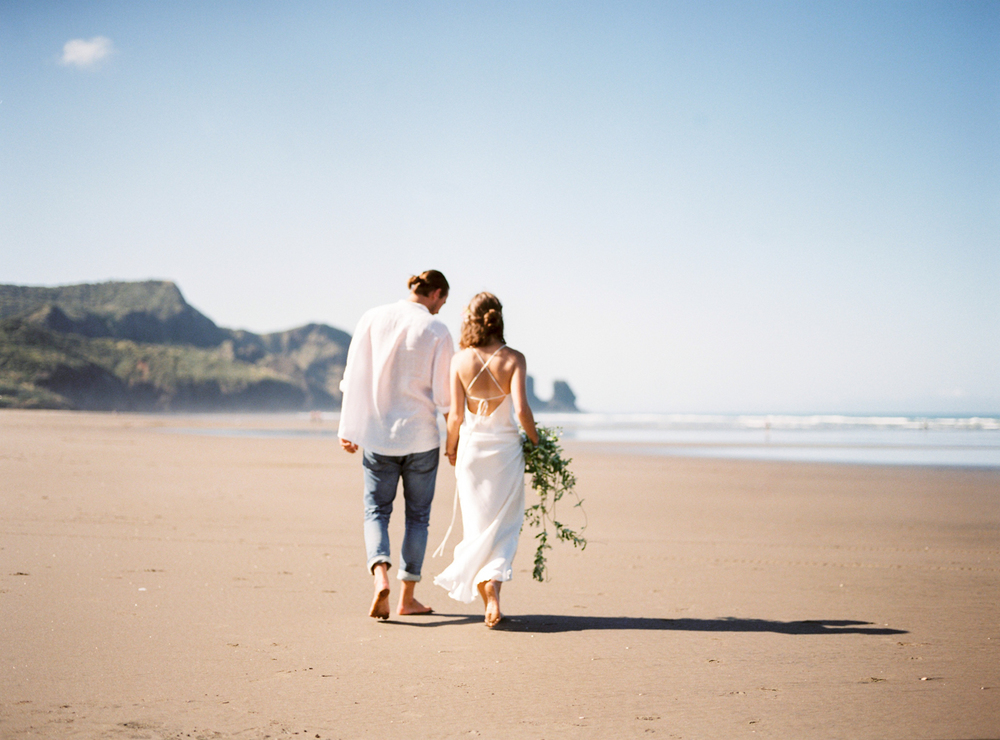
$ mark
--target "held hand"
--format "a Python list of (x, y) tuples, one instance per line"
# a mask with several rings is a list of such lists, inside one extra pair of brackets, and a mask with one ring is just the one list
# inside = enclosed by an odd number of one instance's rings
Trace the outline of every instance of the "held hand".
[(445, 454), (451, 466), (455, 467), (457, 458), (457, 450), (455, 451), (446, 451)]
[(342, 449), (349, 453), (353, 454), (359, 449), (358, 445), (350, 441), (341, 438), (340, 442)]

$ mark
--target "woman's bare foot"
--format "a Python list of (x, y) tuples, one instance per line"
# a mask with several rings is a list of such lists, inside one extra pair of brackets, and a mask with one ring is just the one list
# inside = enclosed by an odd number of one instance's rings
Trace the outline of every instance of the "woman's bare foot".
[(390, 591), (387, 573), (387, 565), (384, 563), (377, 563), (373, 569), (375, 593), (369, 615), (370, 617), (382, 620), (386, 620), (390, 617), (389, 610), (388, 599)]
[(501, 584), (499, 581), (492, 580), (481, 584), (481, 594), (485, 594), (486, 607), (485, 608), (485, 623), (487, 627), (491, 629), (497, 625), (503, 618), (500, 608), (499, 599), (499, 595)]
[(413, 595), (416, 581), (402, 581), (402, 591), (397, 609), (397, 613), (401, 615), (410, 615), (429, 614), (433, 612), (432, 608), (424, 605), (415, 599)]

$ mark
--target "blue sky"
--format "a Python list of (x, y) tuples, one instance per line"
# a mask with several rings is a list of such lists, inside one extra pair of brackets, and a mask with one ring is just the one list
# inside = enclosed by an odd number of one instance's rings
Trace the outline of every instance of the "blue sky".
[(350, 331), (365, 308), (404, 296), (407, 276), (431, 267), (445, 271), (454, 289), (441, 317), (457, 332), (461, 306), (479, 290), (493, 290), (505, 303), (509, 343), (525, 352), (543, 396), (552, 378), (568, 379), (585, 409), (607, 411), (1000, 413), (1000, 3), (650, 3), (0, 2), (0, 282), (39, 285), (154, 278), (175, 280), (190, 302), (221, 325), (263, 332), (319, 321)]

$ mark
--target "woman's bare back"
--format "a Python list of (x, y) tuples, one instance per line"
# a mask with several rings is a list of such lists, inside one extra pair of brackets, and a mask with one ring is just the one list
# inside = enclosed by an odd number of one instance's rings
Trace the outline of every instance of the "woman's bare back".
[(466, 392), (466, 406), (469, 412), (491, 414), (512, 391), (512, 381), (521, 354), (500, 343), (477, 348), (469, 347), (459, 353), (457, 367), (458, 375)]

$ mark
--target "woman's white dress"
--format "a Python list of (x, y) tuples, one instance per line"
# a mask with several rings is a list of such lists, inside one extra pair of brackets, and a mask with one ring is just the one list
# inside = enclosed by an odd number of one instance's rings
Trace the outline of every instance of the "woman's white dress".
[[(460, 435), (455, 469), (458, 495), (462, 510), (463, 540), (454, 548), (454, 560), (433, 582), (447, 589), (451, 598), (470, 604), (478, 595), (477, 584), (487, 580), (508, 581), (512, 576), (512, 566), (524, 517), (524, 463), (521, 438), (516, 422), (510, 395), (505, 393), (502, 401), (489, 416), (485, 412), (487, 399), (470, 398), (479, 402), (479, 414), (466, 413)], [(488, 359), (484, 366), (488, 372)]]

